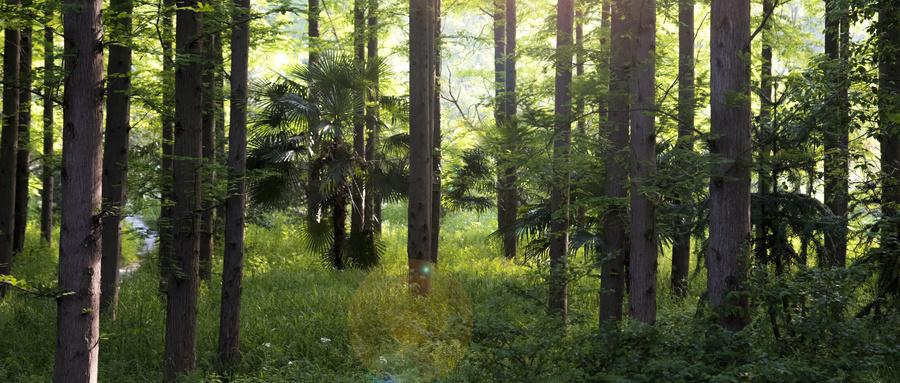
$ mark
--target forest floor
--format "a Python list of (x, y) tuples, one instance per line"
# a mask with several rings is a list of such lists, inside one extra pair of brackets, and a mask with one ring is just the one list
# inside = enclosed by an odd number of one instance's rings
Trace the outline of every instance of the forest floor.
[[(694, 317), (705, 280), (702, 272), (692, 279), (692, 297), (676, 301), (667, 289), (668, 269), (666, 257), (660, 259), (659, 323), (653, 327), (626, 322), (618, 332), (597, 330), (598, 277), (587, 256), (573, 256), (568, 330), (545, 312), (546, 278), (535, 262), (515, 263), (502, 258), (490, 234), (494, 229), (494, 213), (461, 212), (448, 214), (442, 228), (440, 268), (436, 278), (434, 299), (425, 303), (397, 298), (405, 280), (405, 207), (389, 205), (384, 214), (385, 253), (381, 267), (374, 271), (332, 271), (302, 244), (302, 229), (281, 215), (249, 225), (242, 311), (242, 361), (229, 380), (237, 382), (614, 382), (702, 381), (807, 382), (900, 381), (900, 333), (899, 318), (828, 320), (824, 314), (792, 318), (792, 333), (775, 341), (768, 321), (761, 319), (737, 335), (709, 329), (708, 323)], [(102, 382), (161, 382), (165, 310), (164, 301), (158, 292), (156, 262), (149, 261), (122, 282), (118, 319), (101, 323), (100, 378)], [(55, 331), (55, 301), (17, 293), (0, 306), (0, 381), (29, 383), (50, 381)], [(184, 379), (189, 382), (224, 382), (216, 367), (220, 282), (218, 272), (210, 283), (202, 283), (198, 315), (198, 373)], [(34, 283), (54, 281), (56, 249), (40, 244), (37, 235), (29, 235), (29, 244), (38, 249), (15, 259), (18, 276)], [(130, 235), (123, 245), (126, 253), (137, 254), (142, 238)]]

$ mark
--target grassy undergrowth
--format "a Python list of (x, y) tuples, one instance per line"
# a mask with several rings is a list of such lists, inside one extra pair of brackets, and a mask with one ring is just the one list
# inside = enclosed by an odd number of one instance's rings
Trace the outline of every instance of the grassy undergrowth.
[[(805, 382), (898, 381), (900, 353), (898, 318), (833, 320), (830, 310), (820, 309), (843, 299), (838, 291), (830, 295), (814, 289), (817, 281), (834, 276), (810, 274), (807, 311), (792, 318), (791, 333), (776, 341), (762, 309), (749, 329), (735, 335), (716, 331), (694, 314), (703, 284), (702, 273), (692, 281), (693, 299), (675, 300), (666, 292), (667, 262), (661, 259), (659, 323), (654, 328), (627, 322), (620, 331), (597, 331), (597, 277), (583, 255), (573, 258), (574, 281), (570, 289), (571, 316), (568, 331), (545, 314), (546, 285), (541, 268), (506, 261), (488, 236), (493, 229), (494, 215), (465, 212), (450, 214), (443, 222), (440, 274), (454, 279), (472, 306), (449, 308), (472, 313), (466, 352), (447, 354), (447, 365), (438, 375), (426, 374), (413, 363), (392, 363), (387, 360), (404, 354), (385, 355), (383, 365), (360, 362), (348, 321), (348, 311), (361, 289), (372, 289), (364, 270), (333, 271), (323, 264), (320, 257), (305, 250), (299, 229), (283, 217), (274, 218), (271, 225), (249, 227), (242, 313), (242, 362), (230, 380), (238, 382), (418, 382), (428, 376), (443, 382), (740, 382)], [(164, 301), (157, 291), (155, 262), (150, 261), (123, 282), (118, 320), (102, 322), (100, 380), (104, 382), (160, 382), (164, 331)], [(17, 294), (0, 303), (0, 382), (47, 382), (51, 376), (55, 330), (55, 301)], [(198, 372), (184, 381), (225, 381), (216, 373), (215, 348), (217, 340), (220, 286), (217, 273), (212, 283), (202, 285), (199, 307)], [(401, 277), (405, 274), (405, 212), (402, 206), (391, 206), (385, 210), (384, 236), (386, 253), (380, 273)], [(35, 249), (16, 260), (17, 275), (32, 281), (54, 280), (56, 249), (40, 246), (35, 233), (28, 242)], [(376, 327), (405, 318), (401, 315), (361, 314)], [(127, 246), (138, 246), (132, 238)]]

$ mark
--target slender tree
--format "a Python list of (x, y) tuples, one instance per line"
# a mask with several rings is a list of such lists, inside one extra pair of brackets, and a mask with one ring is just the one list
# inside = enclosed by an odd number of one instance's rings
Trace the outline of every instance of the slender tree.
[[(381, 198), (375, 189), (373, 179), (377, 158), (377, 153), (379, 129), (378, 122), (379, 118), (379, 83), (380, 79), (376, 77), (374, 80), (373, 89), (369, 96), (370, 101), (366, 110), (366, 150), (365, 159), (369, 173), (367, 179), (364, 212), (364, 225), (369, 235), (375, 236), (379, 234), (381, 225)], [(367, 35), (367, 60), (370, 66), (379, 62), (378, 49), (378, 20), (379, 4), (378, 0), (368, 0)]]
[(845, 40), (843, 36), (849, 36), (849, 31), (843, 30), (849, 27), (849, 5), (847, 0), (826, 0), (825, 33), (825, 50), (828, 58), (827, 69), (830, 78), (834, 79), (834, 85), (830, 86), (828, 95), (829, 115), (826, 120), (823, 138), (825, 187), (824, 192), (824, 201), (838, 221), (831, 230), (825, 231), (824, 264), (839, 267), (846, 266), (847, 244), (847, 218), (849, 202), (849, 105), (846, 100), (849, 86), (847, 59), (845, 51), (849, 53), (849, 39)]
[(442, 139), (441, 126), (442, 122), (441, 115), (441, 32), (441, 0), (434, 0), (434, 12), (435, 16), (434, 33), (435, 46), (434, 61), (434, 73), (435, 79), (432, 106), (433, 129), (432, 136), (433, 173), (431, 225), (431, 262), (437, 265), (439, 256), (439, 246), (442, 211), (441, 198), (441, 181)]
[[(506, 90), (506, 77), (507, 41), (506, 0), (494, 0), (493, 17), (494, 69), (494, 88), (495, 92), (494, 107), (494, 117), (497, 128), (501, 130), (508, 128), (509, 119), (506, 114), (505, 96)], [(498, 181), (497, 208), (498, 229), (508, 233), (515, 218), (510, 219), (510, 213), (507, 209), (507, 202), (509, 185), (506, 184), (505, 174), (506, 164), (512, 161), (505, 158), (507, 150), (503, 150), (497, 157), (498, 170), (497, 175)], [(504, 255), (511, 260), (515, 255), (515, 249), (508, 249), (504, 240)]]
[(434, 0), (410, 0), (410, 71), (410, 158), (408, 208), (408, 243), (409, 279), (411, 289), (417, 294), (428, 295), (430, 288), (430, 275), (433, 266), (431, 262), (432, 240), (432, 228), (433, 149), (432, 138), (434, 128), (433, 105), (435, 78), (434, 62), (435, 46), (435, 4)]
[[(678, 108), (678, 141), (679, 149), (686, 151), (693, 151), (695, 108), (694, 61), (694, 8), (695, 0), (679, 0), (679, 27)], [(692, 223), (689, 216), (681, 216), (676, 219), (676, 229), (672, 249), (671, 285), (673, 290), (678, 297), (687, 297), (687, 278), (690, 266), (691, 240)], [(690, 202), (691, 194), (679, 195), (679, 203), (683, 205)]]
[[(365, 216), (365, 201), (367, 190), (364, 178), (360, 176), (362, 172), (357, 172), (358, 176), (353, 177), (351, 185), (351, 238), (363, 237)], [(366, 62), (366, 7), (365, 0), (354, 0), (353, 5), (354, 19), (353, 28), (353, 37), (354, 55), (358, 66), (364, 66)], [(365, 163), (366, 139), (365, 113), (366, 93), (360, 90), (356, 95), (356, 101), (354, 107), (353, 130), (353, 145), (355, 158)]]
[(121, 222), (126, 195), (130, 125), (131, 69), (132, 60), (131, 45), (131, 32), (133, 5), (132, 0), (112, 0), (109, 5), (113, 15), (110, 19), (109, 32), (116, 40), (109, 45), (106, 117), (106, 127), (103, 160), (102, 191), (104, 207), (104, 214), (102, 219), (103, 231), (101, 294), (101, 309), (114, 320), (116, 316), (116, 307), (118, 302), (119, 266), (121, 255)]
[[(771, 163), (774, 150), (775, 140), (774, 127), (772, 123), (772, 97), (773, 89), (772, 66), (773, 52), (771, 44), (771, 23), (767, 23), (761, 26), (761, 65), (759, 95), (760, 103), (759, 126), (759, 133), (757, 138), (759, 147), (758, 193), (760, 197), (760, 216), (756, 231), (755, 254), (758, 262), (762, 265), (768, 264), (768, 253), (772, 244), (770, 231), (772, 227), (770, 216), (772, 208), (770, 200), (775, 188), (775, 178)], [(773, 0), (763, 0), (763, 14), (771, 14), (774, 10)]]
[(101, 0), (66, 0), (63, 5), (64, 13), (65, 66), (67, 74), (64, 98), (61, 209), (61, 222), (58, 284), (61, 290), (69, 293), (57, 299), (57, 333), (53, 381), (57, 383), (97, 383), (99, 349), (101, 241), (100, 230), (103, 115), (103, 65)]
[[(25, 236), (28, 218), (29, 187), (31, 147), (30, 142), (32, 91), (32, 73), (33, 47), (31, 22), (29, 20), (20, 32), (19, 102), (19, 142), (17, 150), (14, 232), (13, 251), (20, 254), (23, 250), (25, 243)], [(21, 5), (28, 10), (32, 5), (32, 0), (24, 0)]]
[(228, 367), (236, 366), (240, 359), (240, 317), (243, 269), (245, 224), (247, 122), (249, 29), (250, 0), (235, 0), (234, 20), (231, 39), (231, 94), (228, 162), (229, 166), (229, 182), (228, 193), (225, 204), (225, 245), (224, 250), (218, 355), (221, 363)]
[(740, 292), (746, 279), (748, 245), (750, 230), (750, 76), (750, 0), (724, 0), (712, 2), (711, 19), (711, 80), (710, 84), (711, 118), (710, 152), (721, 159), (712, 169), (710, 188), (710, 224), (707, 260), (708, 274), (707, 288), (710, 305), (719, 314), (719, 323), (729, 330), (739, 330), (747, 324), (747, 299)]
[(628, 147), (629, 135), (629, 102), (628, 57), (631, 41), (629, 37), (630, 29), (625, 16), (627, 9), (627, 0), (610, 0), (611, 6), (610, 24), (611, 46), (608, 118), (605, 124), (605, 135), (607, 142), (603, 152), (606, 175), (604, 183), (604, 195), (612, 201), (609, 208), (603, 218), (603, 239), (601, 243), (601, 256), (603, 260), (601, 272), (600, 317), (602, 323), (614, 323), (622, 320), (626, 272), (625, 263), (627, 252), (627, 209), (624, 203), (626, 197), (627, 167), (627, 157), (622, 149)]
[[(0, 275), (8, 275), (11, 269), (11, 265), (14, 248), (13, 243), (16, 179), (16, 170), (18, 138), (19, 98), (18, 90), (20, 59), (18, 46), (21, 33), (16, 29), (5, 29), (4, 35), (3, 78), (2, 135), (0, 139)], [(6, 5), (15, 6), (19, 4), (19, 0), (6, 0)], [(5, 285), (0, 285), (0, 297), (2, 297), (6, 289)]]
[[(516, 84), (517, 80), (516, 59), (517, 37), (517, 5), (516, 0), (505, 0), (505, 18), (506, 48), (504, 64), (505, 76), (504, 74), (505, 86), (503, 97), (503, 106), (504, 128), (510, 132), (507, 136), (514, 140), (517, 135), (517, 105)], [(499, 193), (498, 210), (501, 214), (498, 225), (503, 231), (503, 250), (506, 258), (511, 259), (516, 258), (517, 248), (517, 240), (515, 231), (509, 229), (514, 226), (519, 206), (517, 167), (513, 161), (505, 161), (499, 172)], [(513, 141), (510, 149), (515, 150), (515, 141)]]
[(173, 171), (174, 201), (172, 268), (169, 272), (164, 363), (164, 376), (166, 381), (174, 382), (178, 375), (194, 370), (196, 362), (197, 309), (200, 217), (198, 211), (201, 205), (201, 178), (198, 169), (202, 154), (202, 64), (197, 58), (203, 54), (202, 24), (196, 8), (197, 0), (179, 0), (176, 19), (175, 106), (175, 118)]
[(880, 307), (884, 301), (891, 297), (896, 301), (900, 296), (900, 261), (896, 255), (900, 242), (900, 225), (897, 217), (900, 212), (900, 124), (890, 115), (900, 109), (900, 33), (900, 4), (887, 0), (882, 0), (878, 3), (879, 17), (878, 23), (879, 57), (879, 106), (880, 116), (879, 123), (881, 152), (882, 208), (885, 221), (881, 230), (881, 268), (879, 277), (876, 307)]
[(53, 222), (54, 176), (55, 161), (54, 140), (54, 113), (53, 96), (55, 80), (54, 47), (54, 36), (55, 32), (51, 25), (54, 15), (54, 6), (52, 2), (46, 2), (44, 12), (44, 74), (42, 87), (43, 127), (43, 137), (41, 205), (41, 216), (40, 220), (41, 238), (48, 243), (52, 242)]
[(557, 8), (556, 67), (555, 102), (555, 118), (553, 148), (553, 183), (550, 202), (553, 217), (551, 221), (550, 244), (550, 253), (551, 265), (549, 310), (565, 322), (568, 312), (568, 267), (567, 256), (569, 249), (569, 176), (568, 163), (571, 142), (572, 102), (571, 86), (572, 78), (574, 11), (574, 0), (559, 0)]
[(199, 275), (202, 280), (209, 282), (211, 279), (212, 257), (214, 242), (216, 202), (214, 196), (216, 173), (216, 112), (217, 104), (216, 95), (217, 91), (216, 82), (216, 49), (218, 34), (208, 31), (203, 52), (202, 128), (202, 153), (203, 157), (202, 186), (202, 202), (200, 230)]
[(320, 0), (308, 0), (307, 19), (308, 25), (309, 49), (308, 66), (312, 66), (318, 59), (319, 55), (319, 40), (320, 36), (319, 25), (320, 11), (321, 13)]
[(160, 184), (161, 192), (159, 227), (159, 247), (160, 291), (166, 291), (172, 268), (174, 232), (173, 227), (174, 219), (173, 156), (173, 147), (175, 126), (174, 111), (174, 63), (175, 58), (172, 41), (174, 36), (173, 31), (173, 14), (175, 7), (175, 0), (164, 0), (161, 11), (161, 41), (163, 67), (162, 76), (163, 87), (161, 122), (161, 141), (162, 153), (160, 174), (161, 178)]

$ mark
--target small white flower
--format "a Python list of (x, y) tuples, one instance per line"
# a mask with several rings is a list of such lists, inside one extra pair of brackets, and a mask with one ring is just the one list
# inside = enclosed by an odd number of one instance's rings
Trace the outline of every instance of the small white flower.
[(379, 356), (379, 361), (382, 363), (386, 363), (388, 362), (386, 357), (383, 356)]
[(332, 340), (326, 337), (321, 337), (320, 339), (321, 343), (330, 343)]
[(267, 343), (269, 342), (265, 343), (264, 342), (264, 347), (269, 348), (271, 347), (271, 343)]
[(289, 365), (293, 365), (294, 362), (293, 361), (289, 361), (288, 364)]

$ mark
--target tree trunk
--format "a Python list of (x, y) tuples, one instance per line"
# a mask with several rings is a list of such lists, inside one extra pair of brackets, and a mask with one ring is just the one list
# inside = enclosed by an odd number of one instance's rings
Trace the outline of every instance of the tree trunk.
[(52, 3), (47, 3), (45, 7), (44, 24), (48, 25), (44, 29), (44, 70), (42, 104), (43, 110), (43, 143), (41, 205), (41, 237), (48, 244), (52, 242), (53, 225), (54, 173), (55, 168), (54, 135), (54, 107), (52, 97), (54, 88), (56, 71), (54, 63), (54, 29), (49, 26), (54, 16)]
[(101, 257), (101, 231), (100, 227), (103, 117), (103, 65), (101, 0), (66, 0), (64, 4), (64, 39), (68, 54), (64, 57), (67, 75), (64, 99), (61, 210), (61, 224), (58, 285), (61, 290), (72, 294), (57, 298), (57, 333), (53, 381), (57, 383), (97, 382), (99, 347), (99, 317)]
[(433, 173), (431, 225), (431, 262), (437, 265), (439, 256), (440, 228), (442, 215), (441, 174), (442, 145), (441, 122), (441, 80), (441, 0), (434, 0), (435, 6), (434, 11), (435, 15), (434, 36), (435, 41), (434, 66), (435, 78), (432, 109), (433, 125), (432, 141), (433, 147)]
[(625, 18), (626, 0), (611, 0), (610, 42), (611, 46), (608, 120), (606, 124), (606, 137), (608, 144), (603, 151), (606, 174), (604, 185), (604, 196), (615, 202), (604, 215), (601, 248), (602, 269), (601, 274), (600, 315), (601, 323), (609, 324), (621, 321), (626, 274), (625, 265), (627, 238), (627, 208), (625, 203), (628, 172), (626, 167), (628, 159), (623, 149), (629, 145), (629, 98), (628, 59), (631, 41), (628, 37), (630, 28)]
[(201, 178), (198, 169), (202, 159), (202, 64), (190, 57), (199, 57), (203, 54), (202, 25), (199, 14), (195, 10), (197, 0), (179, 0), (178, 4), (176, 30), (175, 101), (175, 120), (173, 168), (174, 204), (172, 268), (168, 284), (164, 376), (166, 381), (175, 382), (177, 376), (194, 370), (196, 362), (196, 342), (199, 247), (200, 218), (198, 212), (201, 205)]
[[(775, 178), (771, 163), (774, 152), (775, 136), (772, 118), (772, 94), (773, 90), (772, 67), (773, 52), (771, 45), (771, 23), (766, 23), (761, 30), (761, 66), (759, 95), (760, 101), (759, 129), (760, 133), (758, 138), (759, 150), (758, 193), (760, 197), (760, 212), (759, 223), (756, 229), (756, 236), (755, 253), (758, 263), (764, 267), (768, 262), (768, 254), (771, 249), (772, 243), (770, 231), (775, 231), (769, 218), (772, 207), (770, 201), (774, 193), (775, 183)], [(763, 14), (770, 14), (775, 10), (772, 0), (763, 0)]]
[[(506, 6), (506, 40), (505, 71), (504, 114), (506, 127), (510, 133), (509, 137), (517, 137), (517, 104), (516, 87), (517, 77), (516, 63), (517, 31), (517, 5), (516, 0), (506, 0)], [(501, 175), (500, 192), (503, 193), (501, 205), (497, 208), (503, 211), (503, 215), (500, 220), (500, 227), (503, 231), (503, 249), (506, 259), (515, 259), (517, 251), (517, 238), (513, 227), (517, 218), (519, 204), (517, 168), (513, 161), (509, 161), (501, 169)], [(517, 141), (515, 139), (507, 150), (517, 151)]]
[(641, 189), (652, 185), (652, 178), (656, 170), (655, 85), (655, 52), (656, 0), (632, 0), (631, 11), (631, 22), (635, 23), (632, 69), (633, 76), (630, 83), (632, 106), (630, 111), (631, 123), (631, 194), (630, 209), (631, 213), (630, 238), (630, 314), (633, 319), (649, 324), (654, 324), (656, 320), (656, 281), (658, 257), (657, 253), (658, 243), (655, 218), (655, 205)]
[[(494, 109), (495, 124), (498, 130), (506, 129), (507, 119), (505, 114), (506, 110), (504, 102), (506, 84), (505, 79), (505, 61), (507, 57), (506, 38), (506, 0), (493, 0), (494, 4), (493, 21), (494, 65), (494, 86), (495, 90)], [(503, 158), (508, 148), (505, 148), (497, 158), (497, 176), (498, 180), (497, 203), (498, 230), (510, 230), (505, 200), (508, 186), (505, 184), (504, 173), (508, 159)], [(508, 250), (504, 244), (504, 253), (509, 259)]]
[(247, 120), (248, 77), (249, 27), (250, 0), (235, 0), (234, 5), (235, 9), (231, 40), (231, 73), (230, 77), (231, 91), (228, 164), (229, 168), (229, 181), (228, 192), (225, 203), (225, 229), (221, 302), (218, 354), (220, 362), (226, 367), (236, 367), (240, 360), (240, 323), (245, 227)]
[(346, 226), (347, 210), (347, 198), (345, 197), (348, 187), (344, 183), (347, 181), (342, 181), (336, 188), (336, 195), (332, 204), (332, 209), (333, 241), (330, 256), (332, 262), (332, 266), (337, 270), (342, 270), (346, 268), (345, 252), (347, 236)]
[(708, 276), (707, 286), (710, 305), (719, 315), (719, 323), (728, 330), (741, 330), (748, 322), (748, 303), (746, 298), (733, 294), (744, 289), (747, 271), (747, 257), (750, 228), (750, 96), (750, 0), (726, 0), (712, 2), (711, 19), (711, 127), (710, 152), (725, 162), (713, 166), (710, 187), (710, 233), (707, 258)]
[(163, 56), (163, 73), (162, 77), (163, 86), (161, 122), (162, 137), (161, 142), (162, 149), (161, 166), (161, 194), (159, 226), (159, 246), (160, 291), (165, 293), (172, 268), (174, 232), (174, 210), (173, 203), (174, 199), (173, 176), (173, 146), (175, 126), (174, 115), (174, 80), (173, 23), (172, 12), (174, 12), (175, 0), (164, 0), (161, 18), (161, 26), (162, 36), (161, 41)]
[(432, 235), (433, 144), (432, 137), (434, 129), (433, 108), (435, 73), (435, 4), (434, 0), (410, 0), (410, 70), (410, 158), (408, 208), (408, 242), (409, 282), (411, 290), (414, 294), (427, 295), (430, 290)]
[[(584, 22), (585, 20), (584, 9), (587, 4), (583, 3), (579, 3), (576, 7), (574, 36), (575, 46), (575, 78), (582, 79), (584, 75), (586, 52), (584, 46)], [(576, 137), (582, 137), (586, 134), (585, 97), (579, 93), (575, 98), (575, 106), (574, 117), (576, 120)], [(584, 212), (583, 209), (578, 214), (580, 219)]]
[[(350, 186), (351, 196), (351, 238), (363, 237), (365, 216), (365, 200), (367, 191), (365, 181), (361, 176), (354, 176)], [(353, 138), (354, 156), (364, 169), (365, 165), (366, 141), (365, 111), (366, 95), (361, 89), (356, 95), (357, 100), (354, 106), (353, 131)], [(361, 67), (366, 65), (366, 30), (365, 7), (364, 0), (353, 0), (354, 21), (353, 26), (353, 43), (356, 62)]]
[(308, 66), (311, 66), (318, 61), (319, 53), (319, 39), (320, 35), (319, 26), (320, 10), (321, 12), (320, 4), (320, 0), (308, 0), (308, 20), (309, 53), (308, 62)]
[[(16, 179), (17, 148), (18, 144), (19, 95), (18, 90), (20, 59), (18, 46), (20, 38), (20, 31), (6, 28), (4, 41), (3, 74), (2, 137), (0, 141), (0, 275), (6, 275), (10, 274), (13, 253)], [(6, 5), (15, 6), (19, 4), (19, 0), (6, 0)], [(6, 285), (0, 285), (0, 298), (5, 294)]]
[(557, 27), (556, 48), (557, 54), (555, 92), (555, 130), (553, 144), (553, 169), (554, 183), (551, 190), (550, 204), (552, 213), (550, 239), (550, 288), (549, 311), (566, 322), (568, 312), (568, 270), (567, 257), (569, 249), (569, 159), (571, 140), (572, 106), (571, 83), (572, 79), (574, 0), (559, 0), (557, 8)]
[(824, 201), (836, 219), (834, 226), (825, 231), (824, 264), (833, 267), (846, 267), (847, 239), (847, 220), (849, 201), (849, 114), (847, 99), (849, 80), (847, 63), (848, 57), (843, 53), (845, 48), (849, 54), (848, 41), (842, 41), (844, 36), (849, 36), (849, 31), (842, 30), (848, 27), (849, 10), (847, 0), (826, 0), (825, 48), (828, 59), (826, 72), (834, 82), (830, 87), (830, 91), (828, 95), (829, 115), (824, 127), (823, 143), (824, 149), (824, 170), (825, 180)]
[(881, 267), (878, 284), (878, 296), (875, 307), (880, 307), (881, 301), (891, 297), (895, 299), (900, 298), (900, 259), (896, 256), (900, 241), (900, 225), (896, 219), (900, 211), (900, 125), (890, 115), (900, 109), (900, 58), (895, 54), (900, 47), (900, 4), (886, 0), (882, 0), (879, 10), (878, 32), (879, 36), (879, 101), (881, 141), (882, 192), (882, 208), (885, 221), (881, 230)]
[(102, 219), (103, 237), (101, 279), (101, 309), (115, 321), (118, 300), (119, 266), (121, 255), (121, 235), (120, 224), (126, 199), (130, 122), (131, 64), (132, 60), (131, 45), (131, 33), (133, 4), (131, 0), (111, 0), (110, 9), (113, 16), (110, 20), (109, 30), (114, 38), (119, 39), (109, 46), (106, 117), (106, 128), (103, 158), (102, 191), (104, 207), (104, 214)]
[[(376, 233), (380, 233), (380, 216), (376, 215), (376, 210), (380, 211), (380, 202), (373, 178), (376, 167), (379, 129), (378, 125), (379, 119), (379, 78), (375, 78), (372, 90), (369, 96), (370, 103), (366, 110), (366, 149), (365, 158), (367, 173), (364, 213), (364, 223), (365, 229), (374, 241)], [(379, 62), (378, 51), (378, 0), (368, 0), (367, 37), (367, 58), (370, 65)]]
[[(30, 142), (32, 87), (32, 28), (28, 26), (20, 31), (19, 106), (19, 143), (17, 149), (15, 207), (13, 252), (17, 254), (23, 251), (25, 243), (25, 237), (28, 218), (29, 185), (30, 169), (30, 157), (31, 151)], [(32, 4), (31, 0), (26, 0), (21, 3), (24, 8), (30, 8)]]
[(202, 118), (202, 153), (203, 157), (202, 186), (202, 200), (199, 259), (199, 277), (208, 283), (211, 279), (212, 265), (212, 253), (214, 248), (215, 216), (215, 208), (216, 202), (214, 196), (216, 177), (216, 106), (216, 54), (215, 47), (217, 43), (218, 34), (210, 32), (205, 41), (203, 65)]
[[(695, 108), (694, 68), (694, 6), (695, 0), (679, 0), (679, 60), (678, 139), (679, 149), (686, 151), (693, 151), (694, 112)], [(687, 279), (690, 268), (692, 216), (681, 216), (676, 219), (676, 229), (672, 249), (672, 264), (671, 281), (673, 292), (679, 297), (687, 297), (688, 287)], [(691, 203), (692, 197), (690, 193), (679, 196), (679, 203), (683, 206), (687, 206)]]

